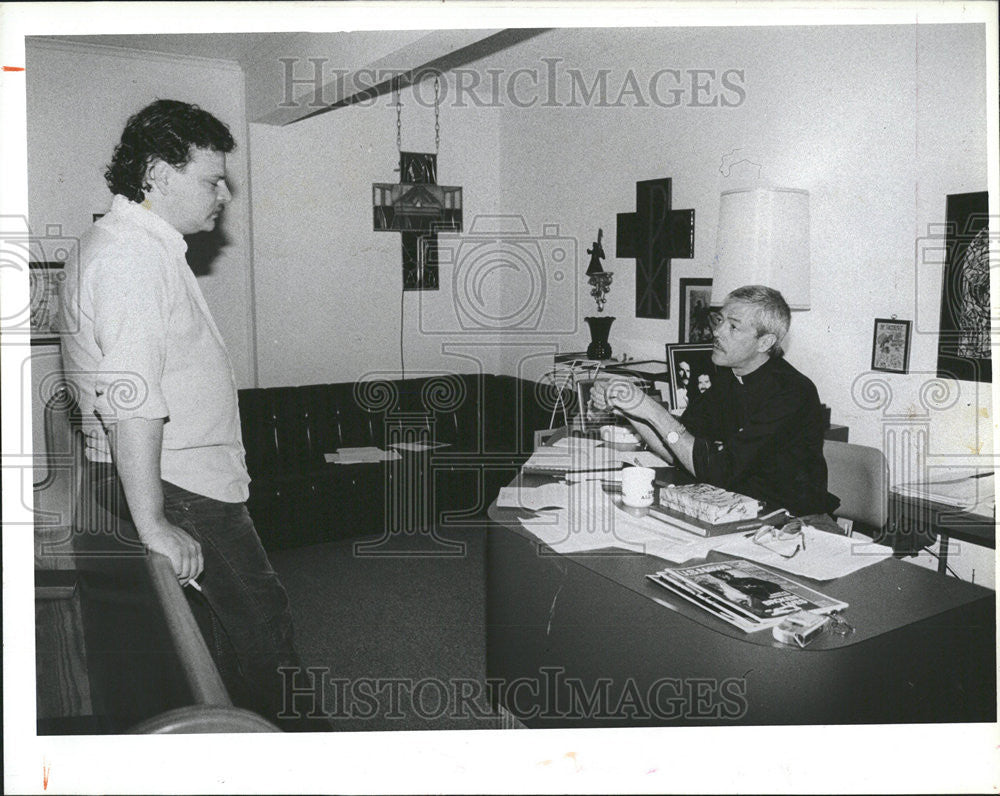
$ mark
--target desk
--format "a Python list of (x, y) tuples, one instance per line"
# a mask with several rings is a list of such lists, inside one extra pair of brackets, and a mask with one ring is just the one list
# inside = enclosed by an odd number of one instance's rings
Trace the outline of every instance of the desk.
[[(994, 592), (896, 560), (889, 558), (846, 577), (822, 583), (796, 578), (851, 605), (844, 615), (858, 630), (846, 639), (826, 633), (804, 650), (777, 644), (766, 631), (748, 635), (675, 597), (644, 578), (669, 564), (659, 559), (618, 550), (561, 557), (517, 524), (518, 509), (500, 509), (494, 503), (489, 509), (487, 604), (487, 675), (495, 684), (496, 701), (530, 727), (698, 726), (996, 721)], [(520, 476), (525, 485), (541, 483), (541, 476)]]
[(955, 539), (995, 550), (995, 518), (966, 511), (950, 506), (925, 499), (907, 496), (889, 491), (889, 522), (890, 540), (896, 552), (913, 553), (933, 543), (936, 538), (940, 537), (939, 562), (938, 572), (946, 573), (949, 539)]

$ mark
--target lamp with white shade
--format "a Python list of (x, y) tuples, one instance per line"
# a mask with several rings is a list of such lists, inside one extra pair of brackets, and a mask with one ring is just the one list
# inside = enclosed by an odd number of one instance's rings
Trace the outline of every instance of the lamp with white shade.
[(808, 191), (786, 188), (757, 188), (725, 191), (721, 195), (716, 259), (713, 275), (711, 303), (713, 307), (720, 307), (728, 293), (742, 285), (757, 284), (765, 285), (780, 291), (792, 310), (810, 309), (809, 196)]

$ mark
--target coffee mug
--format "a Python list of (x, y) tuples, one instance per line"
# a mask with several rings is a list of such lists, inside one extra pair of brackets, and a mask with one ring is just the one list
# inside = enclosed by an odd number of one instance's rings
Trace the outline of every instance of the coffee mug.
[(653, 480), (656, 472), (651, 468), (645, 467), (625, 467), (622, 472), (622, 501), (624, 505), (635, 508), (649, 507), (653, 501)]

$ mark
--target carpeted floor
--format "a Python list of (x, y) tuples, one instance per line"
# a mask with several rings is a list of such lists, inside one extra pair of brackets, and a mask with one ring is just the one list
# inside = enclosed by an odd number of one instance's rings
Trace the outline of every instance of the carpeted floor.
[(449, 531), (439, 538), (465, 546), (460, 554), (424, 533), (390, 538), (385, 544), (357, 550), (355, 541), (337, 542), (275, 552), (269, 555), (289, 594), (296, 631), (296, 644), (305, 667), (319, 667), (308, 679), (295, 682), (307, 692), (298, 698), (297, 708), (304, 711), (315, 698), (337, 730), (499, 729), (501, 720), (490, 711), (485, 681), (485, 531), (483, 527)]

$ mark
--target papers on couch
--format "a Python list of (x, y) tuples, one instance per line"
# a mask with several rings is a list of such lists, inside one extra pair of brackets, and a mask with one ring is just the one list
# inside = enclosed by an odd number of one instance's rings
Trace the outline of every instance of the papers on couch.
[(398, 450), (402, 450), (414, 452), (421, 452), (445, 447), (449, 447), (449, 443), (431, 442), (399, 442), (390, 444), (389, 447), (394, 448)]
[(339, 448), (335, 453), (324, 454), (324, 458), (327, 463), (347, 464), (370, 463), (384, 461), (392, 461), (402, 459), (397, 451), (387, 451), (374, 447), (360, 447), (352, 448)]

